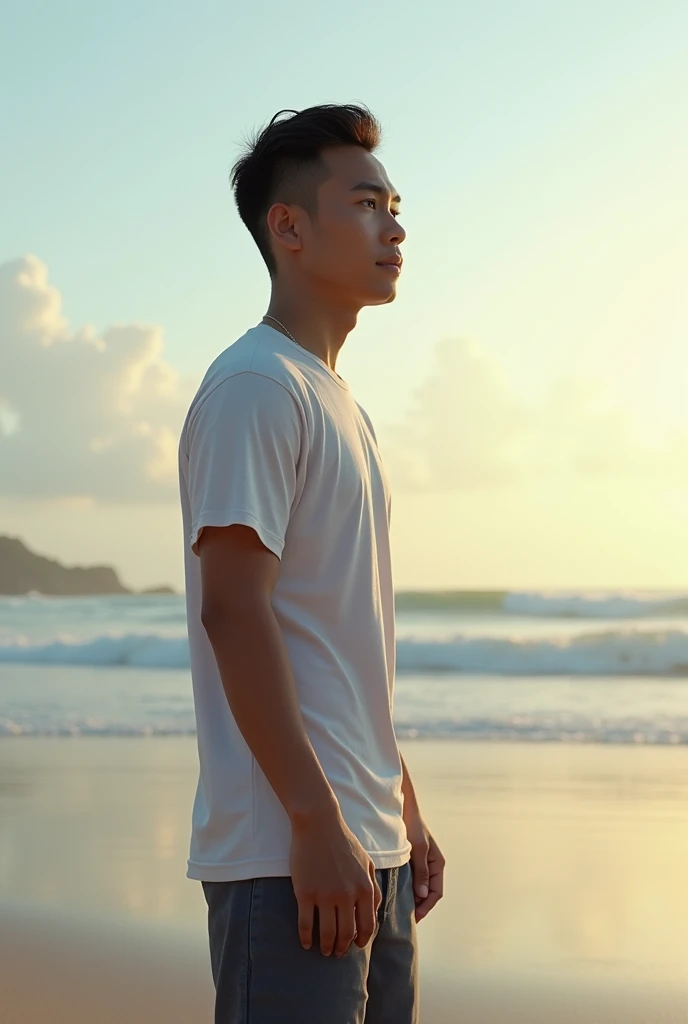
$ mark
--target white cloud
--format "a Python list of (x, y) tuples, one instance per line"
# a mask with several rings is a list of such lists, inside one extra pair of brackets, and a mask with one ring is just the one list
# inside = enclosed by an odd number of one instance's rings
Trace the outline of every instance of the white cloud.
[[(177, 501), (177, 445), (180, 427), (197, 384), (182, 379), (163, 357), (163, 330), (156, 325), (116, 324), (98, 334), (90, 324), (72, 332), (63, 314), (60, 292), (49, 282), (47, 266), (33, 255), (0, 265), (0, 496), (9, 499), (85, 499), (117, 503)], [(683, 479), (688, 461), (688, 433), (679, 431), (649, 440), (650, 424), (641, 425), (630, 410), (619, 403), (607, 383), (568, 375), (555, 381), (539, 403), (524, 401), (507, 379), (499, 363), (473, 340), (450, 338), (437, 343), (433, 368), (416, 390), (410, 410), (399, 424), (377, 425), (382, 451), (395, 490), (431, 492), (509, 488), (560, 478), (574, 479), (657, 478), (668, 484)]]
[(164, 359), (162, 329), (156, 325), (117, 324), (98, 334), (90, 324), (72, 333), (63, 314), (60, 292), (49, 283), (47, 266), (32, 254), (0, 266), (0, 493), (7, 497), (55, 497), (87, 495), (110, 501), (168, 500), (176, 495), (176, 453), (178, 434), (194, 388), (182, 379)]
[(668, 482), (683, 474), (688, 463), (688, 433), (676, 431), (651, 438), (652, 424), (641, 425), (629, 410), (619, 402), (606, 382), (569, 375), (556, 380), (540, 403), (526, 403), (509, 384), (499, 364), (473, 340), (447, 338), (436, 346), (434, 367), (415, 392), (412, 407), (400, 423), (380, 427), (380, 444), (394, 485), (402, 489), (432, 492), (517, 486), (559, 477), (608, 478), (659, 477)]

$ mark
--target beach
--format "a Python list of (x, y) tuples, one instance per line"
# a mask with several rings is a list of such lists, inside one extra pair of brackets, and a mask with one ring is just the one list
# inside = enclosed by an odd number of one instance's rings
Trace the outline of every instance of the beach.
[[(400, 742), (426, 821), (446, 856), (445, 897), (418, 927), (421, 971), (421, 1021), (425, 1024), (477, 1024), (592, 1021), (602, 1024), (671, 1024), (688, 1021), (688, 750), (683, 746), (409, 740)], [(15, 737), (0, 740), (0, 1018), (3, 1024), (145, 1022), (212, 1021), (213, 1001), (201, 885), (185, 877), (191, 806), (198, 768), (195, 736)]]

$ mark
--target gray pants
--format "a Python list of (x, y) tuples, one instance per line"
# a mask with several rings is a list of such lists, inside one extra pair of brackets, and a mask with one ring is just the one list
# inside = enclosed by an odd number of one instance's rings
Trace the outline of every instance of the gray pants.
[(403, 866), (375, 871), (382, 895), (373, 937), (364, 949), (352, 944), (342, 958), (321, 954), (316, 911), (311, 949), (303, 949), (298, 933), (298, 906), (290, 877), (268, 877), (237, 881), (201, 882), (208, 907), (208, 923), (212, 974), (216, 992), (214, 1024), (418, 1024), (418, 963), (414, 898), (410, 861)]

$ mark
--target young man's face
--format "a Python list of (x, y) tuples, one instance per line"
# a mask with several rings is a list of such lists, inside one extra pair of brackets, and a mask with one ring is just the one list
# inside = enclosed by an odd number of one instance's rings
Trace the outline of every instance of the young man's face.
[[(393, 268), (378, 265), (380, 260), (401, 256), (400, 247), (407, 234), (397, 219), (399, 200), (381, 162), (361, 146), (342, 146), (323, 151), (322, 157), (330, 169), (330, 176), (318, 188), (318, 215), (313, 221), (299, 208), (293, 208), (301, 245), (291, 266), (310, 278), (311, 287), (337, 301), (361, 306), (387, 303), (395, 299), (398, 275)], [(365, 183), (380, 187), (382, 191), (360, 186)]]

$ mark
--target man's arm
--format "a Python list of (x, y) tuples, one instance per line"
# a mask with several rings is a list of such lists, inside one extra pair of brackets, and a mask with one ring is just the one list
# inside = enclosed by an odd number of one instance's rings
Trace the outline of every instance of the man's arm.
[(420, 812), (417, 797), (408, 769), (400, 752), (403, 773), (402, 780), (402, 791), (404, 799), (403, 816), (408, 838), (411, 844), (411, 861), (416, 902), (415, 916), (416, 922), (420, 921), (443, 895), (443, 877), (445, 860), (436, 842), (428, 829)]
[(291, 820), (290, 872), (298, 906), (298, 934), (305, 949), (311, 947), (316, 906), (318, 910), (321, 952), (343, 956), (353, 940), (361, 949), (371, 940), (382, 895), (376, 879), (374, 863), (343, 819), (339, 803), (316, 755), (305, 728), (290, 660), (270, 599), (279, 574), (279, 557), (263, 545), (253, 528), (236, 523), (225, 527), (205, 527), (197, 542), (201, 561), (202, 599), (201, 618), (215, 655), (225, 693), (237, 726)]
[(334, 817), (339, 811), (338, 802), (318, 760), (305, 730), (290, 662), (271, 602), (271, 597), (279, 572), (279, 559), (263, 545), (252, 528), (239, 524), (228, 527), (205, 527), (199, 542), (202, 584), (201, 618), (215, 654), (223, 687), (238, 727), (293, 824), (314, 817)]
[(403, 771), (402, 784), (402, 791), (404, 798), (404, 813), (411, 809), (418, 811), (418, 804), (416, 795), (407, 766), (400, 751), (400, 757)]

